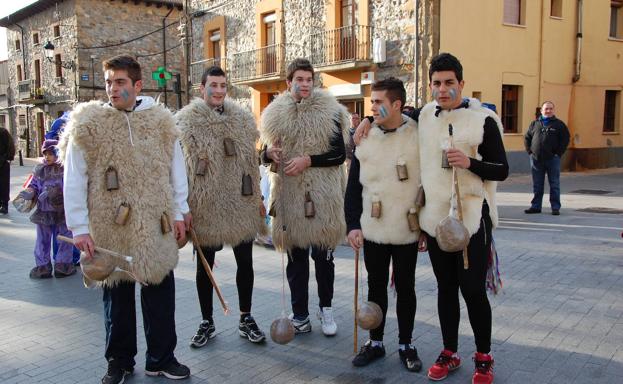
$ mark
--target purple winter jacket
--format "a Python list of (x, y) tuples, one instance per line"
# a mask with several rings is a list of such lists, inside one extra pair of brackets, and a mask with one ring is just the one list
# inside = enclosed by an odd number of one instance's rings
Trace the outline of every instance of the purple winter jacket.
[(30, 219), (34, 224), (51, 225), (65, 223), (63, 200), (63, 167), (59, 162), (49, 165), (43, 159), (42, 163), (35, 166), (32, 180), (28, 188), (33, 188), (37, 202), (37, 207), (35, 212), (31, 215)]

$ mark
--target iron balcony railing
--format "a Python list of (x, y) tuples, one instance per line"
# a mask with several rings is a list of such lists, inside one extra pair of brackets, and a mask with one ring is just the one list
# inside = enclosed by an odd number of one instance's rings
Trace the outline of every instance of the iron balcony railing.
[(237, 53), (233, 55), (230, 70), (232, 82), (239, 82), (256, 80), (264, 78), (280, 76), (284, 75), (285, 71), (285, 46), (282, 44), (276, 44), (248, 51)]
[(310, 35), (311, 59), (312, 64), (316, 66), (323, 66), (361, 61), (372, 61), (372, 53), (373, 27), (361, 25), (353, 25), (315, 33)]
[(206, 69), (212, 66), (217, 66), (221, 67), (226, 72), (226, 58), (210, 58), (202, 60), (193, 62), (190, 65), (190, 73), (191, 83), (193, 87), (199, 87), (203, 73)]

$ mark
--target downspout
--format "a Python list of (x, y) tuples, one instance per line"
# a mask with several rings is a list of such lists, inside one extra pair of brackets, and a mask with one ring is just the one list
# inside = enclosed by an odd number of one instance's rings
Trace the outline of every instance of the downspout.
[(578, 0), (577, 22), (576, 44), (575, 72), (573, 77), (572, 82), (575, 83), (580, 80), (581, 72), (581, 57), (582, 43), (582, 39), (583, 9), (583, 0)]
[[(166, 20), (168, 17), (172, 12), (174, 8), (172, 6), (164, 17), (162, 21), (162, 35), (163, 57), (163, 65), (165, 70), (167, 70), (166, 41)], [(165, 83), (164, 90), (164, 105), (167, 106), (167, 86)]]
[(537, 102), (541, 104), (542, 83), (543, 61), (544, 43), (543, 39), (544, 21), (544, 0), (541, 0), (540, 19), (541, 19), (540, 28), (539, 35), (540, 33), (539, 40), (540, 44), (539, 49), (539, 54), (538, 63), (539, 67), (538, 72), (538, 83)]
[[(27, 64), (26, 55), (26, 46), (24, 38), (24, 28), (17, 23), (12, 23), (21, 29), (21, 41), (22, 61), (23, 59), (22, 65), (24, 73), (24, 80), (29, 80), (27, 68), (28, 68)], [(26, 136), (26, 156), (28, 157), (30, 154), (30, 138), (29, 109), (27, 106), (26, 111), (26, 121), (27, 125)], [(17, 97), (19, 101), (19, 83), (18, 88)]]
[(414, 87), (414, 107), (419, 107), (418, 93), (419, 83), (418, 61), (419, 45), (418, 27), (419, 23), (419, 0), (415, 0), (415, 20), (414, 24), (415, 24), (414, 32), (415, 34), (414, 38), (415, 42), (414, 49), (414, 78), (415, 82)]

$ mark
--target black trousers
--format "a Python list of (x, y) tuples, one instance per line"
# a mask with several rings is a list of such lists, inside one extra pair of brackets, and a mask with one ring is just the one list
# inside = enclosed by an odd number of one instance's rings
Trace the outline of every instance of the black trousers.
[(418, 244), (414, 243), (402, 245), (382, 244), (364, 240), (364, 261), (368, 276), (368, 300), (376, 303), (381, 307), (383, 314), (383, 321), (377, 328), (370, 330), (370, 339), (376, 341), (382, 341), (388, 305), (388, 296), (387, 291), (389, 279), (389, 267), (391, 259), (393, 269), (395, 286), (397, 295), (396, 310), (399, 332), (399, 344), (410, 344), (412, 335), (417, 304), (415, 290), (415, 274), (418, 251)]
[(486, 291), (486, 274), (488, 267), (488, 257), (491, 241), (492, 222), (490, 218), (488, 205), (484, 203), (482, 211), (482, 216), (479, 230), (472, 236), (468, 245), (468, 255), (469, 269), (464, 270), (462, 252), (447, 253), (440, 249), (435, 238), (427, 234), (428, 250), (433, 270), (437, 280), (438, 290), (438, 311), (443, 340), (444, 348), (456, 352), (458, 347), (458, 332), (460, 316), (459, 289), (466, 304), (470, 323), (474, 334), (477, 351), (481, 353), (489, 353), (491, 344), (492, 314)]
[[(237, 265), (236, 279), (239, 301), (239, 308), (241, 313), (250, 313), (252, 304), (252, 294), (254, 282), (254, 274), (252, 260), (252, 251), (253, 241), (247, 241), (232, 247)], [(196, 284), (203, 320), (212, 320), (213, 316), (213, 286), (202, 264), (199, 256), (197, 254)], [(208, 264), (213, 268), (216, 252), (222, 249), (222, 246), (218, 247), (201, 247)]]
[[(286, 268), (286, 273), (291, 293), (291, 303), (294, 316), (298, 319), (303, 319), (309, 316), (308, 305), (309, 261), (309, 255), (310, 249), (295, 247), (288, 251), (288, 260)], [(335, 269), (333, 251), (314, 246), (311, 247), (311, 256), (315, 264), (315, 275), (318, 287), (319, 307), (331, 307), (335, 274)]]
[(0, 164), (0, 205), (6, 205), (8, 208), (10, 185), (10, 162), (5, 161)]
[[(177, 341), (174, 316), (175, 308), (175, 284), (172, 270), (159, 285), (141, 286), (141, 304), (143, 316), (143, 322), (147, 346), (145, 370), (158, 370), (167, 366), (174, 358), (174, 351)], [(122, 368), (133, 368), (135, 363), (134, 358), (137, 352), (135, 293), (135, 282), (122, 282), (111, 288), (104, 288), (103, 295), (105, 314), (106, 338), (106, 347), (105, 356), (108, 361), (117, 361)]]

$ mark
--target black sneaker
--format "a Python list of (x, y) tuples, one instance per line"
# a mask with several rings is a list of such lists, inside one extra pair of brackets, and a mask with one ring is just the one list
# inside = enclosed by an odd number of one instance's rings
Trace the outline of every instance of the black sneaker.
[(264, 332), (260, 330), (254, 319), (251, 315), (247, 315), (239, 322), (239, 335), (242, 337), (246, 337), (250, 342), (255, 343), (259, 343), (263, 342), (266, 338)]
[(215, 328), (213, 320), (203, 320), (200, 325), (196, 333), (192, 338), (190, 344), (191, 347), (198, 348), (202, 347), (206, 344), (208, 340), (215, 337)]
[(552, 213), (551, 211), (552, 215), (558, 216), (559, 214), (560, 216), (560, 210), (558, 209), (552, 209)]
[(190, 369), (186, 366), (180, 363), (174, 358), (164, 369), (160, 370), (145, 370), (145, 374), (149, 376), (163, 376), (169, 379), (178, 380), (188, 378), (190, 375)]
[(109, 362), (107, 371), (106, 375), (102, 378), (101, 383), (104, 384), (120, 384), (124, 382), (126, 376), (132, 374), (134, 368), (126, 369), (122, 368), (115, 362)]
[(541, 209), (534, 208), (530, 207), (532, 208), (526, 209), (525, 208), (524, 213), (529, 214), (534, 214), (541, 213)]
[(359, 367), (365, 366), (375, 360), (384, 356), (385, 354), (385, 350), (384, 346), (377, 346), (373, 347), (369, 339), (360, 350), (358, 354), (356, 355), (352, 361), (352, 365)]
[(422, 367), (422, 362), (418, 356), (417, 349), (411, 347), (407, 347), (404, 351), (399, 349), (399, 355), (400, 359), (403, 363), (405, 365), (406, 369), (413, 372), (417, 372), (421, 371)]

